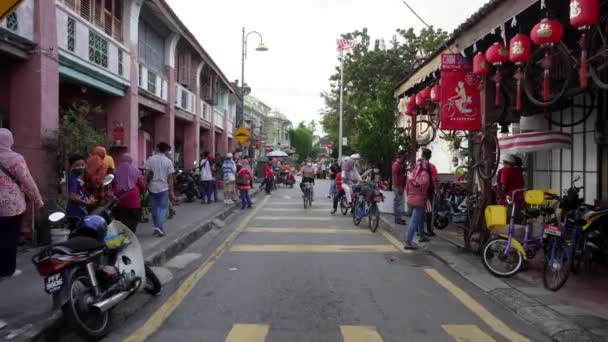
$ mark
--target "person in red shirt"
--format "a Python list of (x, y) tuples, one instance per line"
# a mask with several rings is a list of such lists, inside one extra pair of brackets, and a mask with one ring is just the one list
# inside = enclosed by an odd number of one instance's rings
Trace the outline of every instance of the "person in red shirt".
[(395, 224), (404, 225), (406, 224), (402, 217), (403, 213), (404, 205), (403, 203), (405, 186), (405, 172), (404, 167), (405, 155), (406, 155), (405, 151), (399, 151), (397, 159), (393, 162), (392, 167), (392, 185), (394, 193), (394, 201), (393, 205), (394, 215)]
[(237, 166), (238, 170), (236, 176), (236, 184), (237, 188), (240, 192), (240, 196), (242, 207), (242, 209), (248, 208), (252, 208), (252, 202), (250, 198), (249, 191), (251, 190), (252, 178), (251, 173), (247, 167), (241, 166)]
[(333, 215), (336, 213), (338, 204), (341, 199), (345, 194), (344, 190), (342, 186), (342, 176), (341, 169), (339, 165), (335, 165), (335, 185), (337, 194), (334, 196), (333, 203), (333, 209), (331, 213)]
[(274, 170), (272, 165), (269, 161), (265, 166), (263, 170), (264, 172), (264, 179), (260, 187), (261, 188), (265, 186), (265, 192), (268, 194), (272, 193), (271, 192), (274, 179)]
[(523, 192), (519, 192), (515, 198), (513, 198), (513, 191), (525, 188), (525, 181), (522, 168), (516, 164), (516, 155), (508, 155), (505, 161), (503, 159), (504, 167), (500, 170), (499, 185), (500, 197), (502, 202), (506, 204), (506, 197), (508, 196), (514, 199), (515, 203), (519, 206), (523, 205)]
[[(432, 151), (426, 148), (422, 150), (422, 158), (428, 161), (429, 172), (431, 177), (431, 182), (429, 187), (427, 191), (427, 199), (428, 203), (427, 208), (432, 208), (433, 205), (435, 192), (438, 188), (438, 172), (436, 166), (430, 162), (432, 155)], [(432, 212), (427, 210), (425, 218), (426, 226), (426, 235), (431, 236), (435, 236), (435, 233), (433, 231)]]

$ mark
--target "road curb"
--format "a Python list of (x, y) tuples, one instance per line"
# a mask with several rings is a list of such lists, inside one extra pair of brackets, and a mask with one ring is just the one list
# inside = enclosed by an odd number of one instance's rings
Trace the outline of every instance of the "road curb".
[[(478, 279), (471, 279), (474, 275), (461, 267), (457, 267), (454, 262), (441, 253), (437, 253), (431, 249), (422, 249), (442, 262), (485, 293), (496, 302), (504, 306), (514, 313), (523, 320), (537, 328), (542, 332), (555, 341), (564, 342), (579, 341), (583, 342), (592, 341), (607, 341), (588, 331), (575, 322), (566, 318), (561, 314), (541, 303), (540, 302), (497, 278), (497, 283), (503, 283), (504, 287), (500, 286), (492, 288), (484, 288), (480, 286)], [(380, 219), (381, 228), (398, 239), (396, 232), (390, 223), (390, 219), (385, 216), (381, 216)], [(454, 244), (448, 240), (442, 239), (441, 240)]]
[[(208, 232), (215, 226), (214, 221), (219, 219), (224, 220), (232, 215), (240, 204), (235, 204), (224, 208), (211, 217), (203, 221), (189, 225), (183, 229), (186, 232), (172, 241), (169, 245), (164, 246), (160, 250), (148, 255), (144, 261), (152, 266), (159, 266), (174, 257)], [(11, 340), (16, 342), (37, 341), (52, 341), (55, 335), (65, 329), (62, 311), (61, 309), (56, 309), (51, 311), (35, 323), (28, 322), (24, 322), (19, 329), (14, 330), (15, 336)], [(137, 307), (137, 309), (131, 310), (127, 313), (122, 315), (120, 319), (125, 319), (133, 315), (155, 297), (147, 296), (148, 300), (142, 300)], [(255, 197), (261, 190), (252, 188), (251, 197)]]

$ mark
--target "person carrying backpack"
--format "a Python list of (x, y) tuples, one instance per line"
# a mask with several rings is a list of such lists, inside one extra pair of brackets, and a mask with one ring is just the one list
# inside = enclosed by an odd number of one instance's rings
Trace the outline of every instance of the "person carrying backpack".
[(237, 166), (238, 171), (236, 175), (236, 186), (240, 193), (240, 198), (242, 206), (241, 209), (250, 208), (252, 207), (252, 203), (249, 194), (250, 189), (251, 191), (252, 179), (253, 179), (251, 174), (250, 169), (244, 166)]
[(430, 183), (427, 192), (427, 198), (425, 219), (426, 225), (426, 235), (431, 237), (436, 235), (433, 230), (432, 213), (435, 191), (438, 187), (438, 172), (436, 167), (430, 160), (432, 156), (432, 150), (425, 148), (422, 151), (422, 158), (426, 160), (428, 167), (427, 171), (430, 176)]

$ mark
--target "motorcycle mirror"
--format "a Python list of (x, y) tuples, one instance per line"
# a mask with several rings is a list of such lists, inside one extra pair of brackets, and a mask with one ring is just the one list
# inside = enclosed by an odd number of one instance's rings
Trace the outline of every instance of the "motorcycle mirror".
[(57, 222), (61, 220), (66, 216), (65, 213), (61, 212), (55, 212), (51, 214), (50, 214), (48, 218), (50, 222), (54, 222), (53, 223)]
[(105, 176), (103, 180), (103, 185), (106, 186), (110, 185), (113, 181), (115, 177), (113, 174), (109, 174)]

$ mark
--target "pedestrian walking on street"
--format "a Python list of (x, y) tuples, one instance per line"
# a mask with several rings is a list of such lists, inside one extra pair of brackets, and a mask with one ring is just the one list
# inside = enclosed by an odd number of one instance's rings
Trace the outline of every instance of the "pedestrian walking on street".
[(31, 202), (35, 208), (41, 208), (44, 204), (37, 186), (31, 175), (25, 160), (22, 155), (11, 150), (14, 140), (12, 132), (5, 128), (0, 128), (0, 278), (20, 275), (22, 272), (16, 268), (16, 262), (17, 248), (23, 215), (27, 208), (27, 201)]
[(169, 201), (174, 202), (175, 198), (173, 186), (174, 181), (173, 178), (174, 169), (173, 162), (166, 155), (171, 150), (171, 146), (164, 142), (157, 144), (157, 150), (144, 164), (144, 168), (147, 172), (148, 186), (150, 197), (152, 216), (154, 227), (154, 233), (160, 236), (165, 236), (165, 232), (163, 226), (167, 216)]
[(332, 216), (333, 215), (337, 212), (338, 203), (339, 203), (341, 199), (345, 194), (344, 190), (342, 186), (342, 177), (341, 168), (337, 164), (333, 169), (335, 173), (334, 183), (335, 187), (336, 194), (333, 197), (333, 209), (331, 212)]
[(202, 199), (201, 203), (203, 204), (208, 203), (209, 205), (212, 201), (213, 185), (214, 181), (213, 170), (213, 160), (210, 159), (209, 152), (205, 151), (203, 154), (203, 158), (200, 163), (201, 180), (200, 189)]
[(252, 179), (253, 181), (252, 175), (250, 169), (244, 166), (239, 166), (238, 171), (236, 177), (236, 185), (240, 193), (240, 198), (242, 206), (241, 209), (250, 208), (252, 207), (252, 204), (249, 193), (252, 187)]
[(215, 153), (215, 157), (210, 155), (209, 159), (213, 162), (213, 167), (212, 171), (214, 176), (214, 180), (215, 180), (212, 184), (212, 191), (215, 202), (218, 202), (218, 189), (220, 188), (220, 184), (223, 183), (223, 171), (222, 167), (223, 163), (222, 159), (219, 153)]
[(120, 157), (118, 166), (115, 171), (115, 178), (114, 193), (119, 199), (112, 212), (115, 219), (125, 224), (131, 231), (135, 233), (141, 216), (141, 193), (145, 191), (145, 185), (143, 176), (139, 170), (132, 165), (133, 161), (131, 156), (125, 153)]
[(329, 191), (328, 198), (333, 198), (335, 197), (337, 193), (335, 181), (336, 176), (338, 172), (339, 166), (335, 161), (330, 167), (329, 171), (330, 181), (330, 186)]
[(266, 186), (265, 187), (265, 191), (269, 196), (273, 187), (274, 179), (274, 169), (271, 163), (267, 163), (263, 169), (264, 173), (264, 179), (260, 187)]
[(426, 209), (426, 195), (431, 182), (430, 177), (428, 162), (425, 158), (419, 158), (415, 167), (408, 176), (406, 181), (407, 203), (410, 208), (412, 208), (412, 214), (408, 229), (404, 248), (410, 250), (417, 249), (417, 246), (413, 243), (413, 239), (416, 232), (418, 232), (420, 236), (419, 242), (423, 242), (430, 241), (424, 235), (424, 217)]
[(439, 189), (438, 176), (438, 172), (436, 166), (430, 162), (432, 156), (432, 152), (429, 148), (424, 148), (421, 155), (428, 163), (428, 171), (430, 175), (431, 179), (431, 183), (429, 187), (428, 186), (426, 207), (427, 209), (425, 215), (426, 231), (426, 235), (431, 236), (435, 236), (433, 224), (432, 219), (432, 211), (434, 200), (435, 192)]
[(224, 204), (234, 204), (233, 198), (235, 191), (235, 187), (236, 175), (237, 169), (236, 164), (233, 159), (233, 153), (228, 153), (224, 162), (222, 166), (224, 183)]
[(393, 205), (394, 215), (394, 220), (395, 224), (401, 225), (405, 225), (405, 221), (403, 219), (404, 200), (405, 180), (405, 173), (403, 164), (404, 164), (406, 154), (403, 150), (399, 152), (397, 158), (393, 163), (392, 168), (392, 184), (394, 195), (394, 201)]

